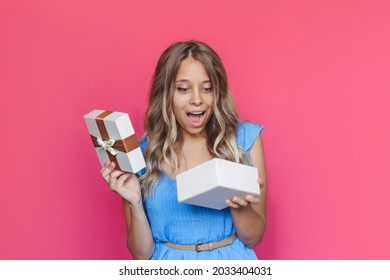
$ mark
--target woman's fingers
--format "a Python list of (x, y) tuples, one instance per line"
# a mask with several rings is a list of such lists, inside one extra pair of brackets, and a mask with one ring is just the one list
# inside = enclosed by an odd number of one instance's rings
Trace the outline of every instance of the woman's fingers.
[(108, 184), (109, 185), (111, 190), (116, 191), (119, 187), (123, 186), (124, 182), (130, 177), (130, 174), (121, 171), (115, 170), (115, 165), (113, 162), (107, 161), (103, 166), (100, 172), (105, 180)]
[(115, 166), (116, 165), (108, 160), (103, 166), (100, 171), (103, 177), (107, 183), (109, 183), (110, 175), (113, 170), (114, 170)]
[(125, 173), (121, 175), (120, 175), (118, 179), (117, 180), (117, 184), (120, 185), (124, 185), (125, 181), (129, 178), (130, 178), (131, 174), (129, 173)]
[(248, 201), (245, 200), (245, 199), (238, 197), (234, 197), (233, 200), (233, 202), (242, 207), (244, 207), (248, 205)]
[(244, 207), (248, 205), (248, 202), (243, 199), (236, 196), (229, 200), (226, 200), (226, 203), (229, 207), (236, 208)]
[(112, 190), (115, 190), (119, 187), (118, 180), (120, 183), (119, 178), (125, 174), (124, 172), (116, 170), (113, 170), (109, 175), (108, 182)]
[(232, 200), (226, 200), (226, 202), (225, 202), (229, 207), (234, 208), (238, 208), (239, 206), (232, 202)]
[(141, 191), (138, 179), (134, 173), (130, 173), (117, 170), (115, 170), (115, 165), (113, 162), (107, 161), (102, 167), (101, 171), (100, 171), (104, 179), (107, 183), (110, 189), (119, 194), (123, 198), (128, 201), (133, 205), (137, 205), (142, 203), (142, 199)]
[(229, 207), (236, 208), (245, 207), (250, 204), (256, 205), (257, 204), (260, 202), (259, 198), (256, 197), (252, 195), (248, 195), (243, 198), (239, 197), (236, 196), (231, 199), (226, 201), (226, 203)]
[(246, 201), (251, 204), (257, 205), (260, 201), (261, 200), (257, 197), (252, 195), (247, 195), (245, 198)]
[(124, 174), (120, 175), (115, 184), (115, 186), (113, 190), (117, 192), (120, 192), (120, 189), (124, 190), (123, 189), (125, 186), (125, 182), (133, 175), (129, 173), (122, 173)]

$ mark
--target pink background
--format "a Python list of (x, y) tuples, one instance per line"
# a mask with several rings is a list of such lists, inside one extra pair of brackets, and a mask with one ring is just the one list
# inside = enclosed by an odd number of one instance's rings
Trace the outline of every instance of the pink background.
[(268, 227), (262, 243), (255, 250), (262, 259), (390, 259), (390, 203), (389, 164), (390, 152), (389, 113), (390, 97), (390, 1), (331, 0), (327, 1), (296, 0), (252, 1), (187, 1), (70, 0), (66, 1), (0, 0), (0, 55), (1, 127), (0, 259), (131, 259), (126, 247), (125, 228), (120, 197), (111, 192), (100, 177), (99, 164), (82, 116), (95, 108), (129, 112), (138, 136), (143, 134), (142, 124), (147, 94), (155, 64), (162, 51), (175, 40), (198, 39), (209, 44), (219, 53), (227, 68), (233, 92), (243, 119), (265, 124), (264, 137), (269, 194), (268, 205)]

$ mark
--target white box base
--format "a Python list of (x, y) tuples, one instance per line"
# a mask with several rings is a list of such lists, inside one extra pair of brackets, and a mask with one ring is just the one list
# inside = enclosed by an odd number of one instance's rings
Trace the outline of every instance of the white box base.
[(178, 201), (181, 202), (220, 210), (228, 207), (224, 201), (235, 196), (244, 196), (248, 194), (256, 195), (260, 195), (260, 188), (257, 181), (258, 177), (258, 172), (257, 168), (220, 159), (213, 159), (198, 166), (180, 174), (176, 178), (177, 183)]

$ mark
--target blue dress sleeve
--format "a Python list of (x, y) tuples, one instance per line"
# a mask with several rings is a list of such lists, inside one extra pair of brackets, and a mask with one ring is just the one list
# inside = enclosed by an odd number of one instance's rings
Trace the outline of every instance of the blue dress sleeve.
[(253, 122), (241, 122), (238, 127), (237, 132), (237, 143), (238, 147), (244, 150), (249, 157), (249, 153), (250, 149), (256, 140), (259, 135), (262, 131), (264, 127), (264, 126), (258, 124)]
[[(147, 144), (148, 140), (147, 142), (147, 137), (145, 136), (141, 137), (143, 138), (138, 139), (139, 145), (141, 149), (142, 153), (143, 154), (144, 154), (146, 149)], [(144, 168), (138, 172), (137, 173), (138, 176), (141, 176), (145, 174), (146, 172), (146, 168)]]

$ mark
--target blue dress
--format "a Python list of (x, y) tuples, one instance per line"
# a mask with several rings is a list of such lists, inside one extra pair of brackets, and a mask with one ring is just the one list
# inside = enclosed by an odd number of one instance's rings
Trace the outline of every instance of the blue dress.
[[(178, 203), (176, 184), (176, 180), (164, 173), (156, 185), (153, 194), (147, 197), (144, 202), (145, 210), (150, 224), (153, 237), (156, 243), (154, 252), (151, 259), (158, 260), (191, 260), (200, 259), (204, 260), (211, 259), (232, 259), (236, 260), (243, 259), (257, 259), (256, 255), (252, 249), (244, 245), (239, 238), (235, 239), (232, 244), (209, 251), (203, 251), (199, 252), (187, 250), (183, 250), (171, 248), (163, 244), (163, 242), (170, 242), (178, 244), (182, 244), (195, 245), (199, 243), (205, 243), (219, 241), (232, 236), (235, 232), (229, 207), (219, 210), (186, 204), (182, 203)], [(243, 149), (249, 155), (249, 150), (264, 127), (252, 122), (241, 122), (237, 131), (237, 145)], [(139, 145), (144, 153), (148, 140), (144, 138)]]

